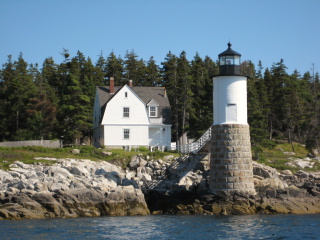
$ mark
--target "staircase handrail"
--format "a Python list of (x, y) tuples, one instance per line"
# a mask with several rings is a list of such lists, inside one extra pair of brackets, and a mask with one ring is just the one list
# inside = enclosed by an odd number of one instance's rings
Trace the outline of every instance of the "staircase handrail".
[(177, 146), (178, 151), (182, 153), (186, 154), (191, 152), (195, 154), (196, 153), (211, 139), (211, 126), (197, 141), (190, 143), (192, 144), (187, 144), (179, 146), (179, 147)]

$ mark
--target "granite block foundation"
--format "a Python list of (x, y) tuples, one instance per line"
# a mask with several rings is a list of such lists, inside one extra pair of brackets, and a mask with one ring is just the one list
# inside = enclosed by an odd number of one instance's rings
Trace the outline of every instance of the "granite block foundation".
[(256, 193), (254, 188), (252, 160), (249, 125), (245, 124), (221, 124), (221, 125), (212, 125), (211, 153), (209, 186), (212, 193), (224, 192), (232, 194), (235, 193), (250, 195), (255, 195)]

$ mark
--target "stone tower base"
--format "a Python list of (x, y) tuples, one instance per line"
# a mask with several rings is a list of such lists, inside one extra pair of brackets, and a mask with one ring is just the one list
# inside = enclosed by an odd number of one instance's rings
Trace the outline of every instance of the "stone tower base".
[(212, 125), (211, 153), (209, 186), (212, 193), (224, 192), (228, 194), (236, 193), (248, 195), (255, 195), (256, 193), (254, 188), (252, 160), (249, 125), (239, 124), (224, 124), (220, 125)]

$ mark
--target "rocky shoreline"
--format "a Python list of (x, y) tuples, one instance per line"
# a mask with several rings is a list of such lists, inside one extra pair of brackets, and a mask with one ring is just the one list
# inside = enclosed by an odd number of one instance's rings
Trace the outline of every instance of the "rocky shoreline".
[(208, 176), (209, 166), (205, 156), (193, 155), (176, 158), (168, 156), (161, 160), (152, 160), (149, 156), (137, 155), (132, 158), (127, 168), (123, 169), (107, 162), (75, 159), (57, 159), (39, 158), (53, 161), (53, 165), (44, 165), (40, 163), (26, 164), (18, 161), (10, 165), (10, 171), (0, 170), (0, 219), (27, 219), (36, 218), (113, 216), (163, 214), (219, 214), (223, 215), (240, 214), (309, 214), (320, 213), (320, 173), (309, 173), (302, 171), (292, 174), (288, 169), (279, 174), (275, 169), (253, 162), (253, 170), (257, 195), (246, 196), (239, 194), (228, 195), (221, 193), (214, 195), (208, 191)]

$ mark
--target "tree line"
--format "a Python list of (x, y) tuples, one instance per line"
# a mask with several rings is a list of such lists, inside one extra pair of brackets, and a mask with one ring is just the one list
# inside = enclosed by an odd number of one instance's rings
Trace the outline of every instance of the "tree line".
[[(109, 85), (110, 76), (115, 78), (115, 85), (122, 86), (132, 79), (135, 86), (162, 86), (167, 88), (167, 92), (172, 108), (172, 140), (180, 144), (186, 144), (188, 139), (197, 139), (210, 127), (213, 121), (213, 89), (212, 76), (219, 73), (217, 62), (208, 56), (201, 58), (197, 53), (190, 62), (187, 57), (187, 53), (183, 51), (178, 55), (169, 52), (162, 63), (157, 64), (152, 56), (146, 61), (139, 58), (134, 51), (127, 51), (124, 57), (116, 56), (114, 52), (105, 57), (101, 54), (95, 63), (79, 51), (71, 58), (68, 50), (63, 49), (62, 55), (64, 59), (61, 63), (56, 63), (52, 57), (46, 58), (41, 67), (37, 64), (30, 64), (25, 61), (21, 53), (16, 61), (9, 54), (7, 62), (3, 64), (0, 73), (0, 141), (28, 140), (33, 139), (61, 139), (66, 143), (79, 144), (83, 142), (89, 142), (92, 137), (92, 128), (93, 106), (96, 86)], [(274, 139), (284, 139), (291, 143), (295, 141), (305, 143), (310, 150), (319, 147), (320, 135), (320, 85), (318, 72), (307, 72), (301, 75), (296, 69), (292, 74), (288, 74), (283, 59), (268, 68), (264, 69), (260, 61), (256, 67), (251, 61), (245, 61), (241, 64), (242, 74), (250, 76), (248, 83), (248, 120), (251, 130), (251, 139), (254, 150), (258, 152), (264, 147), (272, 146)]]

